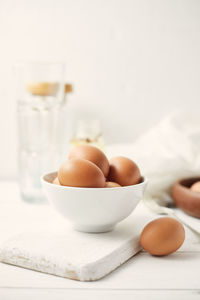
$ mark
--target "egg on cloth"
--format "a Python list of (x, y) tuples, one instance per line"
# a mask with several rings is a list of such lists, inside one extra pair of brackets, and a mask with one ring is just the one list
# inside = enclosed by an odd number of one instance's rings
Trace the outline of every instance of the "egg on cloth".
[(69, 159), (76, 158), (84, 159), (90, 161), (99, 167), (102, 171), (105, 177), (108, 175), (109, 169), (109, 162), (107, 158), (103, 152), (99, 149), (93, 146), (87, 145), (81, 145), (76, 147), (71, 150), (68, 156)]
[(105, 185), (105, 178), (103, 173), (100, 168), (90, 161), (78, 158), (72, 158), (72, 159), (65, 161), (61, 166), (58, 171), (58, 179), (61, 185), (75, 187), (101, 188), (106, 186)]
[(143, 248), (152, 255), (159, 256), (167, 255), (174, 252), (181, 247), (184, 241), (185, 237), (185, 232), (184, 228), (181, 223), (173, 218), (164, 217), (152, 221), (145, 226), (141, 234), (140, 239), (140, 243)]
[(121, 156), (117, 157), (115, 157), (110, 160), (110, 168), (108, 176), (108, 181), (116, 182), (117, 183), (122, 186), (127, 186), (137, 184), (141, 181), (141, 176), (140, 171), (137, 165), (131, 159)]

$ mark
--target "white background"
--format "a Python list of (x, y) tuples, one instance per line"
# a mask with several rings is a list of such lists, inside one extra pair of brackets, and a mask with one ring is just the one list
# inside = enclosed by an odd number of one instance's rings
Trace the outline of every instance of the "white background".
[(1, 139), (0, 156), (0, 177), (14, 177), (16, 173), (16, 143), (15, 98), (13, 89), (12, 66), (17, 61), (65, 61), (67, 65), (66, 80), (74, 83), (75, 92), (69, 99), (67, 119), (72, 120), (87, 117), (97, 118), (101, 120), (107, 142), (130, 142), (141, 132), (159, 120), (166, 114), (175, 109), (198, 110), (200, 106), (199, 102), (200, 90), (199, 77), (200, 71), (200, 1), (196, 0), (104, 0), (12, 0), (0, 0), (0, 99), (1, 103), (0, 116), (0, 135)]

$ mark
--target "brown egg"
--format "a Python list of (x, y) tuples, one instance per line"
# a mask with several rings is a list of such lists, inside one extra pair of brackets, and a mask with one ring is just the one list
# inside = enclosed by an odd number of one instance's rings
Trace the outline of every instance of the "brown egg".
[(71, 150), (68, 156), (69, 159), (74, 158), (79, 158), (91, 161), (101, 169), (105, 177), (108, 175), (109, 169), (109, 164), (108, 160), (103, 152), (99, 149), (93, 146), (87, 145), (81, 145), (76, 147)]
[(146, 225), (141, 234), (140, 238), (140, 242), (143, 248), (148, 252), (153, 255), (160, 256), (167, 255), (176, 251), (183, 244), (185, 237), (185, 232), (184, 228), (181, 223), (176, 220), (172, 218), (167, 217), (163, 217), (155, 220)]
[(199, 192), (200, 194), (200, 181), (195, 182), (191, 187), (191, 190), (195, 192)]
[(140, 171), (137, 165), (131, 160), (125, 157), (119, 156), (120, 157), (115, 157), (110, 160), (110, 170), (108, 176), (108, 180), (119, 184), (122, 186), (127, 186), (136, 184), (140, 182), (141, 178)]
[(105, 185), (106, 188), (121, 187), (118, 183), (114, 182), (111, 182), (107, 181)]
[[(178, 181), (173, 184), (171, 191), (171, 195), (174, 202), (176, 206), (183, 210), (187, 214), (197, 218), (200, 218), (200, 194), (198, 191), (197, 193), (197, 188), (196, 184), (199, 179), (198, 177), (190, 177)], [(194, 183), (195, 185), (192, 190), (191, 185), (192, 187)]]
[(64, 162), (61, 166), (58, 172), (58, 179), (61, 184), (62, 185), (76, 187), (82, 187), (101, 188), (105, 186), (105, 178), (102, 172), (96, 165), (91, 162), (90, 161), (78, 158), (77, 159), (73, 158)]
[(60, 185), (60, 183), (58, 179), (58, 177), (56, 177), (53, 181), (52, 183), (58, 185)]

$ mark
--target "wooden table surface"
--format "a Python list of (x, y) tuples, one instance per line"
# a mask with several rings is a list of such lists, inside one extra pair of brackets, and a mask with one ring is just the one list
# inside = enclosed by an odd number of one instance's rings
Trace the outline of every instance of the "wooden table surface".
[[(34, 299), (71, 299), (69, 300), (78, 299), (86, 300), (95, 299), (131, 299), (160, 299), (191, 299), (200, 299), (200, 238), (194, 235), (190, 230), (186, 228), (186, 241), (179, 251), (169, 256), (163, 257), (153, 257), (145, 252), (141, 252), (106, 277), (96, 282), (80, 282), (28, 270), (17, 267), (4, 264), (0, 264), (0, 300), (15, 299), (15, 300)], [(49, 218), (54, 220), (54, 213), (48, 205), (33, 205), (24, 203), (20, 198), (17, 183), (2, 181), (0, 184), (1, 197), (0, 202), (0, 243), (15, 234), (34, 227), (39, 226)]]

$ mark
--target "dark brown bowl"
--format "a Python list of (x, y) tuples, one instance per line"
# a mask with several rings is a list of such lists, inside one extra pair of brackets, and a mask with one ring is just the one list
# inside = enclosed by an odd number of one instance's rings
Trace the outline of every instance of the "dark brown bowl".
[(197, 218), (200, 218), (200, 193), (192, 191), (190, 188), (195, 182), (200, 181), (200, 177), (191, 177), (193, 178), (188, 178), (180, 180), (174, 183), (172, 187), (171, 194), (173, 199), (176, 206), (183, 210), (187, 214)]

